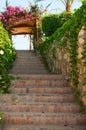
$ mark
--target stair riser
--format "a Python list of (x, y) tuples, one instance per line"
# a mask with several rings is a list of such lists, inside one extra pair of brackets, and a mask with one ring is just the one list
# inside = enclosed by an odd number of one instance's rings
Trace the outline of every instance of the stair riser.
[[(34, 61), (28, 61), (30, 60), (26, 61), (19, 61), (18, 59), (18, 62), (15, 62), (15, 67), (14, 65), (15, 68), (20, 66), (20, 68), (24, 66), (28, 67), (28, 68), (32, 66), (35, 68), (36, 65), (36, 67), (40, 66), (38, 67), (45, 67), (43, 62), (38, 60)], [(40, 64), (40, 62), (41, 62), (41, 63)], [(34, 65), (35, 63), (35, 66)]]
[(44, 96), (38, 95), (40, 96), (30, 95), (32, 96), (29, 95), (25, 96), (21, 95), (23, 96), (20, 96), (16, 95), (18, 96), (14, 95), (13, 96), (7, 95), (9, 96), (5, 96), (1, 97), (0, 101), (1, 99), (3, 103), (4, 102), (11, 102), (9, 103), (14, 102), (14, 99), (17, 98), (21, 104), (21, 102), (74, 102), (74, 97), (71, 95), (67, 96), (63, 95), (65, 96), (61, 95), (63, 96), (60, 95), (56, 96), (51, 95), (53, 96)]
[[(13, 69), (18, 70), (19, 69), (20, 70), (24, 69), (28, 70), (32, 69), (37, 70), (45, 70), (44, 66), (35, 66), (35, 69), (34, 66), (20, 66), (22, 67), (18, 66)], [(29, 67), (29, 68), (28, 69), (28, 67)]]
[(60, 86), (64, 86), (68, 85), (66, 81), (53, 81), (43, 80), (37, 81), (33, 80), (27, 81), (29, 80), (16, 80), (12, 82), (13, 85), (18, 86), (24, 86), (22, 87), (27, 86), (58, 86), (56, 87)]
[(30, 68), (37, 68), (42, 69), (40, 68), (45, 68), (43, 64), (36, 64), (36, 66), (34, 66), (34, 64), (29, 63), (26, 65), (22, 64), (18, 64), (18, 66), (16, 63), (16, 68), (14, 65), (15, 69), (20, 68), (21, 70), (24, 66), (25, 69), (25, 67), (29, 69)]
[(44, 113), (48, 112), (51, 113), (49, 112), (53, 113), (58, 112), (63, 112), (61, 113), (65, 112), (63, 113), (68, 112), (77, 112), (75, 113), (80, 112), (80, 107), (79, 109), (78, 105), (71, 104), (67, 105), (69, 104), (59, 104), (55, 105), (51, 104), (50, 106), (50, 104), (44, 105), (46, 104), (42, 105), (38, 105), (40, 104), (35, 105), (34, 103), (34, 105), (30, 104), (29, 106), (29, 104), (25, 105), (21, 104), (22, 105), (18, 104), (20, 105), (10, 105), (12, 104), (8, 105), (9, 104), (1, 106), (0, 107), (0, 111), (7, 112), (5, 111), (10, 112), (40, 112)]
[(31, 57), (33, 58), (31, 59), (26, 58), (28, 59), (22, 59), (18, 60), (19, 65), (20, 64), (27, 63), (27, 64), (38, 63), (40, 64), (40, 61), (42, 65), (43, 64), (43, 60), (41, 59)]
[(11, 126), (5, 125), (1, 128), (3, 129), (0, 129), (1, 130), (85, 130), (86, 127), (80, 126), (81, 127), (73, 126), (61, 126), (63, 125), (55, 127), (55, 126), (54, 124), (53, 129), (51, 126), (45, 127), (47, 126), (43, 127), (38, 125), (33, 126), (35, 125), (31, 126), (33, 125), (30, 126), (29, 124), (28, 127), (24, 126), (26, 127), (20, 126), (19, 127), (17, 126), (18, 127), (14, 126), (16, 127), (9, 125)]
[(43, 88), (41, 87), (42, 88), (38, 87), (34, 88), (36, 87), (32, 88), (26, 88), (28, 87), (22, 88), (18, 88), (16, 87), (14, 88), (15, 87), (11, 88), (11, 91), (15, 93), (40, 93), (41, 94), (45, 93), (49, 94), (47, 93), (52, 94), (63, 94), (72, 93), (72, 90), (71, 89), (67, 87), (61, 88), (56, 88), (58, 87), (51, 88), (47, 87)]
[(24, 70), (20, 71), (10, 71), (10, 74), (13, 73), (17, 75), (20, 74), (34, 74), (32, 73), (37, 74), (41, 74), (39, 73), (43, 74), (47, 74), (49, 72), (42, 70), (44, 71), (37, 71), (39, 70), (35, 71), (37, 70), (33, 71), (29, 71), (25, 72)]
[(35, 80), (60, 80), (64, 79), (64, 76), (60, 75), (48, 75), (50, 74), (43, 75), (39, 75), (41, 74), (37, 75), (36, 74), (34, 75), (27, 75), (23, 74), (25, 75), (14, 75), (13, 74), (14, 78), (18, 79), (16, 78), (21, 79), (25, 80), (23, 79)]
[(86, 117), (80, 117), (82, 118), (71, 116), (72, 117), (68, 116), (67, 117), (65, 116), (60, 116), (62, 117), (58, 116), (59, 117), (53, 116), (42, 116), (44, 115), (38, 116), (33, 116), (35, 115), (31, 116), (30, 115), (28, 116), (29, 115), (14, 116), (10, 115), (12, 116), (8, 115), (5, 115), (3, 118), (5, 124), (34, 124), (32, 125), (39, 124), (44, 124), (48, 125), (46, 124), (50, 125), (48, 124), (53, 125), (51, 124), (56, 125), (62, 125), (60, 124), (65, 125), (75, 125), (80, 124), (81, 125), (86, 124)]
[(17, 52), (17, 57), (15, 63), (14, 61), (14, 65), (12, 69), (11, 69), (9, 73), (20, 74), (45, 74), (49, 73), (47, 69), (46, 71), (46, 69), (43, 62), (43, 58), (41, 56), (37, 55), (35, 54), (37, 53), (30, 52), (29, 54), (29, 51), (24, 52), (20, 51), (21, 52)]
[(22, 72), (20, 73), (24, 72), (28, 73), (26, 72), (34, 74), (31, 72), (35, 72), (40, 74), (42, 72), (46, 72), (47, 74), (48, 71), (44, 69), (46, 68), (37, 68), (39, 69), (35, 68), (36, 69), (32, 68), (29, 68), (29, 69), (25, 67), (20, 68), (22, 69), (17, 68), (19, 69), (15, 69), (12, 71), (9, 72), (16, 72), (14, 73), (18, 72)]

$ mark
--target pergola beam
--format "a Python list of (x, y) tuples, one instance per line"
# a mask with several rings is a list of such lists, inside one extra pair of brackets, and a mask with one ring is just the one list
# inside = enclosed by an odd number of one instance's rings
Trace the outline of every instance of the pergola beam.
[(21, 34), (34, 34), (36, 32), (36, 28), (34, 27), (14, 27), (9, 29), (10, 34), (14, 35)]

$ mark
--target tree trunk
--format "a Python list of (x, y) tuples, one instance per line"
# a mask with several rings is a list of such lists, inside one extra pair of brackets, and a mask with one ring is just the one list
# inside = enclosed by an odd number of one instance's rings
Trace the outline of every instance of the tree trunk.
[(72, 4), (71, 0), (67, 0), (66, 6), (66, 10), (67, 12), (71, 12), (71, 4)]

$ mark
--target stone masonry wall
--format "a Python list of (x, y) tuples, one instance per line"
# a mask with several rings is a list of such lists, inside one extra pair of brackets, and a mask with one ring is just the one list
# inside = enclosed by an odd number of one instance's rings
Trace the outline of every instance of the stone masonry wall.
[[(52, 73), (62, 73), (67, 78), (70, 72), (70, 65), (69, 61), (70, 59), (69, 52), (66, 51), (68, 50), (64, 47), (60, 48), (58, 48), (53, 45), (52, 44), (52, 49), (49, 49), (47, 52), (46, 58), (49, 68)], [(79, 80), (79, 85), (78, 87), (80, 91), (82, 100), (86, 106), (86, 96), (83, 96), (83, 91), (86, 91), (86, 84), (84, 87), (83, 84), (83, 76), (84, 70), (85, 68), (83, 67), (82, 52), (83, 48), (83, 44), (85, 44), (86, 42), (86, 31), (84, 27), (83, 26), (80, 32), (79, 31), (78, 40), (78, 64)]]
[(86, 28), (84, 27), (83, 26), (80, 32), (79, 31), (78, 40), (78, 67), (79, 77), (78, 81), (79, 81), (78, 89), (79, 89), (81, 93), (81, 97), (84, 104), (86, 107), (86, 95), (84, 95), (84, 91), (86, 94), (86, 85), (83, 85), (84, 81), (84, 75), (86, 68), (86, 66), (83, 65), (84, 59), (83, 61), (82, 54), (83, 48), (83, 44), (86, 44)]

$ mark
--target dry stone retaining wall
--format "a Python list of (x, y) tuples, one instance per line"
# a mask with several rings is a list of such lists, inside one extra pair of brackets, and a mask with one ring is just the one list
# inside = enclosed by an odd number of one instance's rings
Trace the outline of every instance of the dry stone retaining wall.
[(79, 77), (78, 82), (79, 80), (78, 89), (79, 89), (81, 93), (82, 101), (83, 101), (85, 106), (86, 106), (86, 95), (83, 95), (84, 92), (86, 92), (86, 85), (83, 85), (84, 81), (84, 74), (86, 69), (86, 65), (85, 67), (83, 61), (84, 63), (84, 59), (82, 57), (83, 45), (86, 44), (86, 28), (84, 27), (83, 26), (80, 32), (79, 31), (78, 40), (78, 67)]
[[(69, 64), (70, 59), (70, 55), (66, 48), (65, 47), (59, 48), (60, 47), (55, 47), (55, 45), (52, 45), (52, 49), (50, 48), (47, 52), (46, 58), (49, 68), (50, 69), (52, 73), (61, 73), (66, 76), (66, 79), (69, 75), (70, 71), (70, 62)], [(86, 44), (86, 31), (85, 27), (82, 27), (82, 28), (79, 33), (78, 36), (78, 41), (77, 39), (78, 47), (78, 51), (77, 49), (78, 53), (78, 65), (79, 79), (78, 78), (79, 82), (78, 88), (80, 91), (82, 100), (84, 103), (85, 106), (86, 104), (86, 96), (83, 96), (83, 91), (86, 91), (86, 85), (83, 86), (83, 75), (86, 68), (86, 67), (84, 67), (82, 58), (83, 44)], [(67, 45), (69, 45), (68, 43)]]

